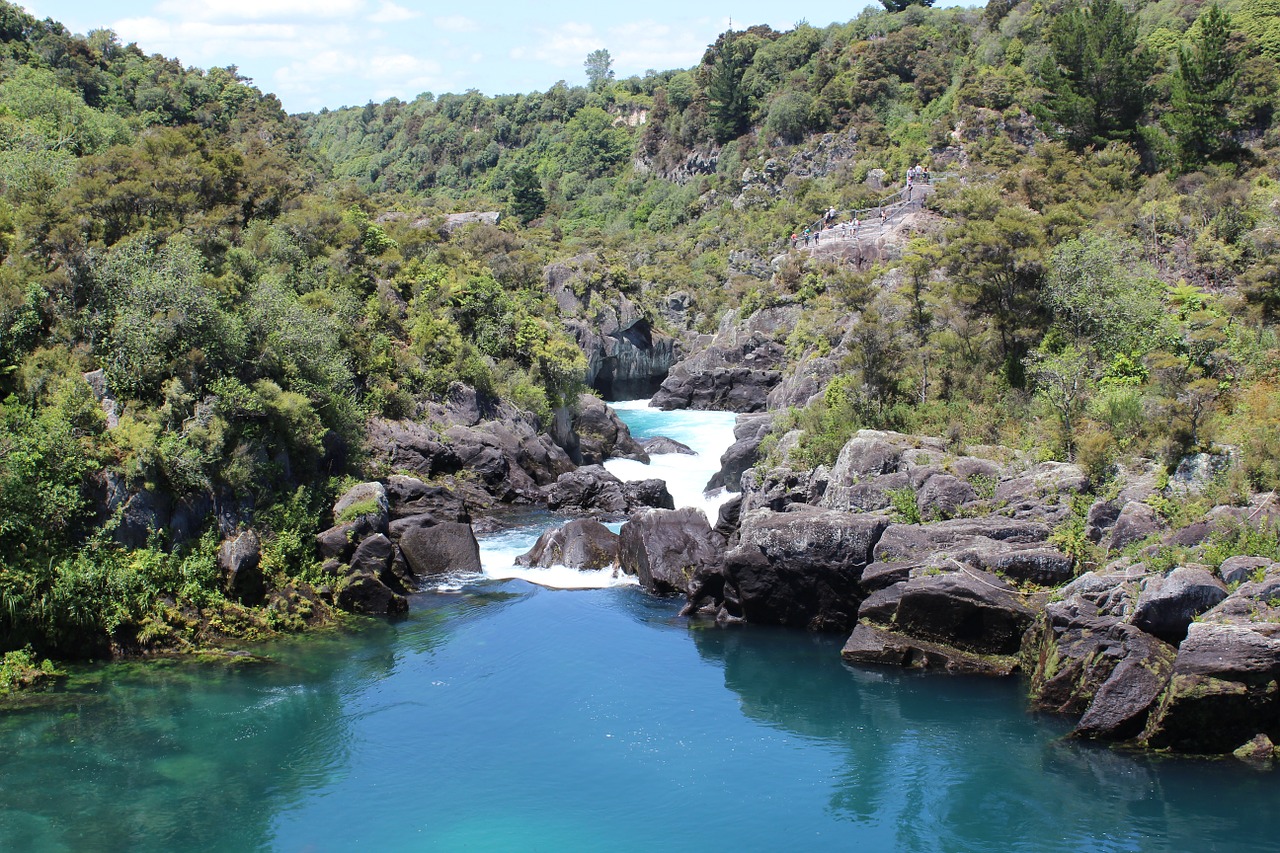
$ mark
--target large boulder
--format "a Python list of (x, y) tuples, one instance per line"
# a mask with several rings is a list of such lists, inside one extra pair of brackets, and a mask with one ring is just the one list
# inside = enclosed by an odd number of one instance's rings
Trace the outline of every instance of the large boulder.
[(217, 562), (222, 580), (223, 589), (228, 597), (248, 605), (255, 605), (261, 602), (265, 594), (265, 582), (261, 567), (261, 547), (259, 538), (253, 530), (247, 530), (223, 541), (218, 550)]
[(1123, 505), (1106, 540), (1107, 547), (1112, 551), (1118, 551), (1133, 543), (1138, 542), (1165, 529), (1165, 523), (1151, 507), (1145, 503), (1131, 501)]
[(348, 612), (380, 616), (401, 614), (408, 611), (407, 600), (370, 572), (352, 571), (345, 576), (336, 593), (336, 602), (339, 607)]
[(1149, 747), (1193, 753), (1224, 754), (1238, 749), (1263, 734), (1275, 743), (1280, 741), (1280, 657), (1280, 577), (1271, 574), (1258, 581), (1247, 581), (1217, 606), (1190, 624), (1174, 663), (1172, 675), (1139, 741)]
[(894, 626), (900, 633), (944, 644), (970, 653), (1009, 656), (1019, 653), (1023, 636), (1034, 620), (1034, 612), (1013, 587), (990, 573), (965, 569), (941, 574), (921, 573), (909, 579), (903, 589), (894, 617)]
[(1116, 740), (1131, 738), (1142, 731), (1154, 702), (1163, 690), (1173, 666), (1175, 648), (1099, 608), (1129, 582), (1121, 575), (1094, 576), (1093, 581), (1105, 577), (1112, 586), (1108, 592), (1103, 584), (1087, 582), (1061, 600), (1047, 604), (1024, 648), (1025, 664), (1031, 675), (1029, 691), (1034, 707), (1080, 718), (1074, 734), (1083, 737)]
[(696, 455), (696, 452), (686, 445), (680, 442), (665, 436), (654, 436), (641, 441), (640, 445), (648, 455), (673, 454)]
[(581, 570), (595, 570), (605, 568), (615, 564), (618, 558), (619, 536), (597, 521), (590, 519), (578, 519), (569, 522), (563, 526), (544, 532), (530, 551), (516, 559), (518, 565), (548, 567), (558, 565)]
[(1195, 617), (1217, 605), (1228, 596), (1224, 584), (1204, 569), (1196, 567), (1178, 567), (1166, 576), (1153, 576), (1145, 579), (1132, 616), (1133, 625), (1176, 646), (1186, 636), (1187, 628)]
[(859, 582), (874, 545), (889, 524), (885, 517), (808, 508), (782, 513), (758, 509), (741, 517), (737, 546), (725, 556), (723, 606), (728, 617), (755, 623), (794, 626), (823, 631), (847, 631), (852, 627), (864, 595)]
[(391, 525), (391, 535), (412, 573), (419, 577), (451, 572), (481, 572), (481, 565), (478, 544), (470, 525), (458, 522), (439, 522), (431, 515), (422, 515), (399, 520)]
[(389, 518), (393, 520), (413, 516), (429, 514), (441, 521), (470, 522), (471, 518), (464, 501), (449, 489), (441, 486), (428, 484), (417, 478), (399, 474), (389, 476), (385, 484), (385, 492), (388, 500)]
[(688, 507), (678, 510), (648, 510), (635, 513), (621, 529), (618, 545), (618, 561), (623, 571), (637, 577), (647, 589), (660, 594), (680, 593), (687, 595), (694, 591), (697, 576), (718, 572), (722, 561), (719, 545), (703, 512), (696, 508)]

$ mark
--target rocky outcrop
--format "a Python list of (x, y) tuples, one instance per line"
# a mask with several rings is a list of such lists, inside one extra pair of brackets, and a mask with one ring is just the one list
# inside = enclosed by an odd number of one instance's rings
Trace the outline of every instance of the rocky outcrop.
[(741, 476), (758, 461), (758, 450), (765, 436), (769, 433), (772, 423), (772, 416), (767, 413), (738, 415), (734, 428), (734, 442), (720, 457), (721, 468), (708, 483), (707, 490), (723, 487), (730, 492), (741, 492)]
[(548, 435), (540, 433), (535, 418), (507, 403), (495, 402), (460, 384), (453, 385), (446, 403), (431, 404), (421, 418), (411, 421), (397, 421), (375, 418), (366, 427), (366, 446), (371, 470), (408, 474), (445, 485), (474, 507), (487, 507), (496, 503), (535, 502), (542, 500), (542, 489), (575, 465), (566, 453)]
[(689, 358), (676, 364), (651, 401), (655, 407), (663, 409), (711, 409), (741, 412), (759, 412), (765, 409), (770, 390), (781, 381), (786, 358), (784, 341), (798, 320), (801, 309), (796, 304), (759, 310), (740, 325), (732, 315), (726, 317), (715, 337), (702, 349)]
[(584, 570), (598, 570), (614, 565), (618, 562), (619, 536), (597, 521), (590, 519), (576, 519), (561, 527), (546, 531), (539, 538), (531, 550), (515, 560), (518, 565), (545, 567), (561, 565), (570, 568)]
[(574, 335), (587, 360), (585, 383), (608, 399), (643, 399), (651, 396), (665, 378), (676, 358), (676, 341), (653, 327), (653, 319), (645, 314), (637, 304), (611, 286), (601, 285), (613, 272), (595, 255), (583, 255), (548, 266), (543, 272), (547, 290), (556, 301), (566, 326)]
[(623, 571), (638, 578), (645, 588), (658, 594), (678, 593), (687, 595), (693, 591), (697, 578), (717, 573), (722, 563), (721, 543), (717, 541), (703, 512), (696, 508), (689, 507), (678, 510), (649, 510), (635, 513), (620, 530), (618, 545), (618, 562)]
[(648, 455), (671, 454), (696, 455), (696, 452), (684, 444), (664, 436), (655, 436), (639, 442), (641, 446)]
[(547, 507), (553, 511), (584, 513), (608, 520), (619, 520), (635, 510), (643, 507), (674, 508), (674, 501), (662, 480), (655, 479), (624, 482), (599, 465), (590, 465), (562, 475), (547, 492)]
[(610, 407), (594, 395), (584, 394), (579, 397), (577, 407), (572, 411), (564, 410), (557, 413), (552, 429), (552, 436), (576, 465), (598, 465), (610, 458), (626, 458), (649, 463), (647, 451), (632, 437), (628, 428)]

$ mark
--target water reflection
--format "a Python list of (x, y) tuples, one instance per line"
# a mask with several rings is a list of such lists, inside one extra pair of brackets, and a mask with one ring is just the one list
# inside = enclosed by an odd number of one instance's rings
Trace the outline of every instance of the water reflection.
[[(838, 662), (839, 641), (768, 629), (726, 630), (694, 628), (691, 632), (700, 656), (723, 667), (725, 685), (740, 697), (742, 714), (764, 724), (830, 744), (843, 754), (843, 769), (831, 780), (830, 813), (859, 825), (890, 831), (897, 850), (1170, 851), (1191, 849), (1273, 850), (1280, 821), (1271, 806), (1278, 786), (1272, 774), (1259, 774), (1232, 762), (1201, 763), (1165, 760), (1064, 740), (1065, 722), (1027, 715), (1017, 681), (924, 676), (887, 669), (847, 669)], [(1239, 799), (1242, 809), (1213, 809), (1212, 798), (1224, 795)]]

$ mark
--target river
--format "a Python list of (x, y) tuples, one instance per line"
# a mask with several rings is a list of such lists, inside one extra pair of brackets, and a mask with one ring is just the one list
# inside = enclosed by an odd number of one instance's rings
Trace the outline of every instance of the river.
[[(768, 628), (714, 629), (679, 618), (679, 601), (652, 598), (628, 580), (607, 573), (521, 575), (509, 564), (549, 518), (531, 516), (523, 526), (483, 538), (485, 576), (459, 577), (412, 598), (410, 616), (347, 635), (310, 637), (253, 648), (270, 664), (119, 664), (78, 670), (58, 706), (0, 716), (0, 850), (27, 851), (828, 851), (1273, 851), (1280, 835), (1276, 776), (1231, 761), (1202, 762), (1133, 755), (1064, 740), (1066, 721), (1028, 714), (1020, 683), (844, 667), (838, 655), (841, 638)], [(663, 433), (705, 451), (702, 458), (658, 458), (682, 488), (702, 478), (733, 419), (727, 415), (660, 414), (632, 405), (621, 412), (639, 435)]]

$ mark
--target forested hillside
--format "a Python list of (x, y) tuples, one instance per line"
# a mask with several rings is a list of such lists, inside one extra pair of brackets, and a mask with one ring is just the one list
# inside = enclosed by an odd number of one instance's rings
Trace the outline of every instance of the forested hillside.
[[(297, 627), (327, 610), (312, 536), (335, 521), (327, 508), (338, 490), (368, 473), (367, 423), (423, 420), (456, 381), (524, 410), (543, 430), (579, 397), (589, 361), (565, 320), (590, 324), (622, 304), (692, 354), (705, 334), (769, 306), (801, 305), (801, 321), (778, 335), (787, 376), (818, 363), (813, 387), (776, 408), (776, 433), (803, 428), (792, 458), (828, 464), (857, 427), (880, 427), (1017, 447), (1042, 458), (1076, 458), (1104, 489), (1114, 463), (1139, 455), (1171, 465), (1188, 452), (1229, 443), (1242, 461), (1227, 491), (1268, 491), (1280, 481), (1280, 390), (1274, 321), (1280, 309), (1280, 70), (1280, 5), (1270, 0), (1225, 3), (992, 3), (984, 9), (869, 11), (843, 25), (724, 32), (696, 67), (616, 80), (602, 55), (588, 62), (589, 82), (520, 95), (447, 94), (292, 117), (230, 68), (201, 71), (123, 44), (108, 30), (78, 36), (0, 3), (0, 645), (68, 656), (200, 644), (202, 635)], [(788, 237), (827, 211), (875, 207), (919, 163), (937, 179), (919, 227), (866, 258), (793, 252)], [(246, 525), (261, 533), (266, 603), (236, 593), (219, 573), (218, 544)], [(501, 225), (443, 228), (449, 212), (503, 210)], [(558, 300), (548, 265), (569, 263), (572, 295)]]

